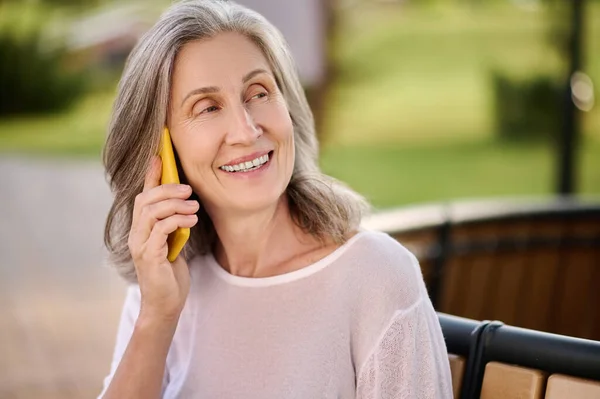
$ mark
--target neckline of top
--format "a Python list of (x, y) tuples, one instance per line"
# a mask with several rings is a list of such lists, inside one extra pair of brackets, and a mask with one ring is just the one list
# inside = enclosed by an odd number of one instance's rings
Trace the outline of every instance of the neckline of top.
[(317, 261), (300, 269), (278, 275), (266, 277), (244, 277), (231, 274), (222, 267), (216, 260), (212, 252), (206, 255), (209, 268), (214, 271), (216, 275), (232, 285), (248, 287), (263, 287), (289, 283), (306, 277), (316, 273), (332, 263), (344, 253), (361, 237), (365, 235), (369, 231), (361, 229), (357, 233), (336, 249), (329, 254)]

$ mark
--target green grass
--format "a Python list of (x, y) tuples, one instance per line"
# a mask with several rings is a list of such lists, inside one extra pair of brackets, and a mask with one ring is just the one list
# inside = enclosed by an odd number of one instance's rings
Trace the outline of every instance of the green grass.
[(72, 155), (98, 158), (104, 141), (114, 95), (113, 90), (102, 93), (95, 93), (85, 98), (68, 112), (35, 117), (23, 116), (0, 120), (0, 151), (7, 153), (28, 153), (44, 155)]
[[(482, 197), (551, 194), (554, 190), (555, 160), (555, 148), (541, 143), (501, 143), (491, 140), (484, 139), (467, 143), (435, 145), (396, 145), (374, 146), (331, 147), (324, 150), (321, 157), (321, 166), (324, 171), (340, 179), (365, 196), (377, 207), (381, 208), (426, 202)], [(600, 141), (587, 140), (580, 146), (581, 156), (578, 166), (578, 192), (584, 194), (598, 194), (600, 190)]]

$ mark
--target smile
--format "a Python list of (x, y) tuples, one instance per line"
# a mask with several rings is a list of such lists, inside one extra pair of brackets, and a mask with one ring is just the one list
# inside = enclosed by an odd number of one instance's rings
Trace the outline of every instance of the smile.
[(242, 173), (253, 171), (259, 169), (265, 165), (269, 160), (272, 153), (273, 152), (269, 152), (269, 153), (258, 157), (254, 159), (249, 161), (243, 162), (233, 165), (225, 165), (218, 168), (222, 170), (231, 173), (243, 172)]

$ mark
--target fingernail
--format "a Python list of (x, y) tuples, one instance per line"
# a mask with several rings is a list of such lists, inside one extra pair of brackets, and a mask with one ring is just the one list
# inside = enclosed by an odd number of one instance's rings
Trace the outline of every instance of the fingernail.
[(179, 190), (184, 192), (189, 191), (190, 187), (189, 185), (179, 185), (178, 188)]

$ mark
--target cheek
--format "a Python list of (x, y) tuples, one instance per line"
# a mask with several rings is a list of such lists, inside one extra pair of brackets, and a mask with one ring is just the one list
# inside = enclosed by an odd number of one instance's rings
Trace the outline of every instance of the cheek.
[(256, 122), (264, 126), (267, 130), (273, 139), (282, 142), (293, 140), (293, 128), (292, 121), (287, 108), (283, 101), (274, 101), (261, 108), (256, 110), (254, 117)]
[(193, 185), (198, 184), (198, 180), (211, 170), (215, 158), (220, 144), (220, 139), (217, 130), (217, 126), (210, 126), (210, 124), (205, 124), (202, 126), (188, 126), (180, 137), (181, 139), (177, 146), (179, 158), (183, 169), (189, 182)]

